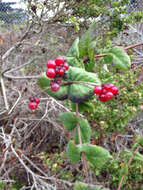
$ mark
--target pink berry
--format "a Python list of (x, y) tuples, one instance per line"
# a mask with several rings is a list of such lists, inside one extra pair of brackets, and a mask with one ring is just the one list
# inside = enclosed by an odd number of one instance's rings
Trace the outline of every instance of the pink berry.
[(54, 60), (49, 60), (46, 65), (47, 65), (47, 68), (51, 68), (55, 69), (56, 68), (56, 64)]
[(36, 102), (30, 102), (29, 105), (28, 105), (31, 110), (33, 110), (37, 109), (38, 105)]
[(65, 71), (64, 69), (60, 69), (59, 71), (59, 75), (62, 77), (64, 75)]
[(115, 95), (117, 95), (119, 90), (118, 89), (116, 86), (114, 86), (110, 89), (110, 93), (111, 92)]
[(101, 94), (100, 96), (99, 94), (99, 100), (103, 102), (107, 101), (106, 96), (105, 94)]
[(51, 68), (49, 68), (48, 70), (47, 68), (46, 74), (48, 78), (54, 78), (56, 75), (55, 69)]
[(38, 105), (40, 103), (40, 99), (36, 97), (35, 100), (35, 101)]
[(106, 100), (108, 100), (112, 99), (114, 95), (113, 94), (112, 92), (108, 92), (105, 94)]
[(65, 62), (63, 66), (64, 66), (65, 70), (68, 70), (69, 68), (69, 66), (67, 62)]
[(102, 93), (102, 87), (100, 86), (95, 86), (94, 88), (94, 92), (93, 90), (94, 94), (98, 95)]
[(58, 66), (64, 64), (65, 61), (64, 58), (60, 57), (57, 57), (55, 61), (56, 65)]
[(60, 85), (56, 83), (53, 83), (51, 86), (51, 90), (55, 92), (59, 90), (60, 89)]

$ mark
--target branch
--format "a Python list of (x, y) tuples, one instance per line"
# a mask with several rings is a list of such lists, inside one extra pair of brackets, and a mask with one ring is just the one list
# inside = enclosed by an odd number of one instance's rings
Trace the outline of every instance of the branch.
[[(87, 161), (86, 161), (84, 152), (82, 152), (82, 158), (84, 170), (86, 177), (86, 181), (88, 184), (89, 185), (90, 184), (88, 171), (87, 166)], [(80, 124), (78, 123), (77, 127), (79, 140), (80, 145), (82, 145), (82, 141), (80, 128)], [(79, 117), (78, 104), (77, 102), (76, 104), (76, 117), (78, 118)]]
[[(132, 49), (139, 46), (143, 45), (143, 42), (139, 43), (125, 47), (124, 50)], [(104, 57), (108, 55), (109, 54), (98, 54), (100, 55), (96, 55), (93, 57), (97, 58)], [(84, 61), (86, 62), (85, 59)], [(88, 60), (89, 60), (89, 59), (88, 58)]]

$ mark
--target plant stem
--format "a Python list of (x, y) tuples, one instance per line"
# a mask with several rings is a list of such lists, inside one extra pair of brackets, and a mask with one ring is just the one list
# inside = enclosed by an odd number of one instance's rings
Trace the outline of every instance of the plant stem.
[[(132, 49), (139, 46), (143, 45), (143, 42), (142, 42), (135, 44), (125, 47), (124, 50)], [(109, 54), (104, 53), (106, 54), (99, 54), (94, 56), (94, 58), (98, 58), (107, 56)], [(89, 58), (87, 57), (85, 58), (84, 58), (83, 62), (85, 62), (89, 61)]]
[[(87, 161), (86, 161), (84, 152), (82, 152), (82, 159), (84, 170), (86, 177), (86, 181), (88, 184), (89, 185), (90, 185), (89, 178), (89, 176), (87, 166)], [(77, 127), (78, 131), (78, 134), (80, 145), (82, 145), (82, 140), (80, 130), (80, 124), (78, 123)], [(77, 102), (76, 105), (76, 117), (79, 118), (78, 104)]]
[(65, 81), (67, 82), (62, 82), (61, 85), (65, 85), (76, 84), (82, 84), (87, 85), (96, 86), (97, 84), (91, 82), (79, 81)]
[[(135, 151), (134, 151), (127, 164), (126, 166), (127, 170), (132, 161), (135, 153), (139, 150), (139, 147), (137, 147)], [(126, 175), (124, 174), (121, 179), (117, 190), (121, 190), (122, 184), (124, 179)]]

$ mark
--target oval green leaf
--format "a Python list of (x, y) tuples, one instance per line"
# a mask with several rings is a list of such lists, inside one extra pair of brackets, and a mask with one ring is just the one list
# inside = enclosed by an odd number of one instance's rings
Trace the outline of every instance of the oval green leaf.
[(127, 70), (129, 69), (131, 65), (131, 61), (130, 58), (126, 52), (122, 47), (116, 46), (117, 47), (113, 47), (109, 52), (107, 56), (105, 56), (104, 61), (105, 59), (105, 63), (110, 64), (117, 69), (123, 70)]

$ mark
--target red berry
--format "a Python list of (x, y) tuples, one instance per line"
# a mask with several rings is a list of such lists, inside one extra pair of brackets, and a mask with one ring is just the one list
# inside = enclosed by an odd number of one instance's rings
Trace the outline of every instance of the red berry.
[(64, 69), (60, 69), (59, 71), (59, 75), (62, 77), (64, 75), (65, 71)]
[(105, 94), (106, 100), (108, 100), (112, 99), (114, 95), (113, 94), (112, 92), (108, 92)]
[(55, 69), (51, 68), (49, 68), (48, 70), (47, 68), (46, 74), (48, 78), (54, 78), (56, 75)]
[(116, 86), (114, 86), (110, 89), (110, 93), (111, 92), (115, 95), (117, 95), (119, 90), (118, 89)]
[(64, 64), (65, 61), (64, 58), (60, 57), (57, 57), (55, 61), (56, 65), (58, 66)]
[(60, 85), (61, 84), (61, 80), (59, 78), (58, 80), (57, 78), (56, 83)]
[(110, 91), (111, 88), (115, 86), (113, 85), (115, 84), (109, 83), (105, 85), (104, 84), (104, 89), (107, 89), (105, 90)]
[(35, 100), (35, 101), (38, 105), (40, 103), (40, 99), (36, 97)]
[(29, 97), (29, 101), (32, 102), (36, 101), (35, 100), (35, 98), (33, 97)]
[(102, 93), (102, 87), (100, 86), (95, 86), (94, 88), (94, 92), (93, 90), (94, 94), (96, 94), (97, 95)]
[(46, 65), (47, 65), (48, 68), (52, 68), (55, 69), (56, 68), (56, 64), (54, 60), (49, 60)]
[(101, 94), (100, 96), (99, 94), (99, 100), (103, 102), (107, 101), (106, 96), (105, 94)]
[(64, 66), (65, 70), (68, 70), (69, 68), (69, 66), (67, 62), (65, 62), (63, 66)]
[(108, 92), (104, 86), (102, 89), (102, 93), (100, 94), (106, 94)]
[(51, 90), (55, 92), (59, 90), (60, 86), (59, 84), (55, 83), (54, 82), (51, 86)]
[(37, 109), (38, 105), (36, 102), (30, 102), (29, 105), (28, 105), (31, 110), (33, 110)]

